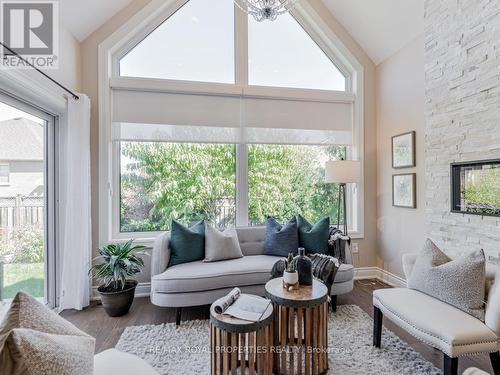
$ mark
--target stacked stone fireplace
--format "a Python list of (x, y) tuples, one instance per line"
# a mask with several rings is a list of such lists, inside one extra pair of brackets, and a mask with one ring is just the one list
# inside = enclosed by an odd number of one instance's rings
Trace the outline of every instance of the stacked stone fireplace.
[(425, 0), (425, 68), (426, 102), (426, 215), (427, 235), (452, 256), (477, 249), (484, 249), (488, 260), (499, 263), (500, 249), (500, 217), (481, 216), (451, 213), (450, 190), (450, 163), (500, 158), (500, 0)]

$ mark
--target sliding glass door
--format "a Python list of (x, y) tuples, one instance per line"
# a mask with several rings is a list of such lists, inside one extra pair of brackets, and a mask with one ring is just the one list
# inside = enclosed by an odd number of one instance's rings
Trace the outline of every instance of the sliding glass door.
[(26, 292), (52, 306), (55, 300), (55, 282), (54, 190), (55, 186), (54, 171), (54, 146), (55, 122), (53, 117), (26, 103), (0, 92), (0, 302), (8, 302), (20, 291)]

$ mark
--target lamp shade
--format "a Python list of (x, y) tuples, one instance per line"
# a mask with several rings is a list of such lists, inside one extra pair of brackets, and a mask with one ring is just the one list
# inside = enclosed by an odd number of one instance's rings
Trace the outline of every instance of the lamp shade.
[(330, 183), (355, 183), (360, 181), (361, 170), (361, 166), (359, 161), (349, 160), (340, 160), (338, 161), (327, 161), (325, 168), (325, 182)]

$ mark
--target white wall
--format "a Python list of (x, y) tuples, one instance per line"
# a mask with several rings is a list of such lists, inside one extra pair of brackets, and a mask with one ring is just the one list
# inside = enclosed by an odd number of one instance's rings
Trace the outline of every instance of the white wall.
[[(60, 22), (59, 31), (59, 65), (57, 69), (41, 69), (48, 75), (66, 87), (73, 91), (82, 91), (82, 65), (81, 44), (64, 25)], [(61, 92), (61, 96), (66, 93), (56, 85), (36, 71), (30, 68), (22, 71), (40, 87), (46, 88), (50, 92)]]
[(62, 23), (60, 23), (59, 48), (59, 68), (56, 70), (47, 71), (47, 73), (64, 85), (73, 90), (78, 91), (82, 89), (82, 64), (81, 47), (80, 43)]
[[(424, 102), (424, 36), (420, 36), (384, 62), (377, 66), (376, 72), (377, 82), (376, 96), (377, 106), (377, 220), (378, 266), (399, 276), (403, 276), (401, 260), (402, 254), (409, 252), (419, 252), (425, 240), (425, 127)], [(417, 209), (412, 209), (392, 207), (392, 175), (398, 173), (417, 173)], [(416, 168), (392, 169), (391, 137), (409, 131), (416, 131)]]

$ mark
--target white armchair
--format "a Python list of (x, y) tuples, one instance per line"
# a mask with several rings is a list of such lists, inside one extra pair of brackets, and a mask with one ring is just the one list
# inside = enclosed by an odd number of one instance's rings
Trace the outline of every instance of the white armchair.
[[(445, 375), (455, 375), (458, 371), (458, 357), (472, 355), (480, 353), (490, 353), (490, 358), (495, 375), (500, 375), (500, 282), (494, 282), (500, 280), (500, 268), (488, 263), (486, 270), (486, 314), (484, 323), (478, 319), (450, 305), (421, 292), (406, 288), (397, 288), (376, 290), (373, 295), (374, 317), (373, 346), (380, 348), (381, 344), (382, 322), (384, 316), (423, 342), (442, 351), (444, 356), (443, 371)], [(407, 280), (411, 273), (416, 259), (416, 254), (405, 254), (403, 258), (403, 267)]]

